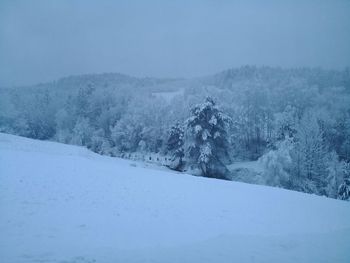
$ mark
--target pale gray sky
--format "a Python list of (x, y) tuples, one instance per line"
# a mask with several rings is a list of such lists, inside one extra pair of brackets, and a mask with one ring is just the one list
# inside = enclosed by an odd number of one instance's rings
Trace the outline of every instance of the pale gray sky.
[(186, 77), (205, 75), (229, 68), (249, 64), (289, 67), (302, 66), (320, 66), (326, 68), (342, 68), (350, 65), (350, 0), (302, 0), (274, 1), (182, 0), (107, 1), (69, 0), (0, 0), (0, 85), (15, 85), (30, 84), (52, 80), (67, 75), (87, 73), (118, 72), (137, 76)]

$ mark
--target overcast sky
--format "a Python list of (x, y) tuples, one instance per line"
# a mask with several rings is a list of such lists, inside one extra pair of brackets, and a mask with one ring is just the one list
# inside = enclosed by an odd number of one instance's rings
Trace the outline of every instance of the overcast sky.
[(187, 77), (205, 75), (229, 68), (248, 64), (289, 67), (300, 66), (320, 66), (326, 68), (342, 68), (350, 65), (350, 0), (233, 1), (217, 0), (198, 1), (184, 0), (155, 1), (151, 0), (137, 1), (127, 0), (123, 1), (51, 0), (0, 0), (0, 85), (21, 85), (53, 80), (63, 76), (86, 73), (119, 72), (136, 76)]

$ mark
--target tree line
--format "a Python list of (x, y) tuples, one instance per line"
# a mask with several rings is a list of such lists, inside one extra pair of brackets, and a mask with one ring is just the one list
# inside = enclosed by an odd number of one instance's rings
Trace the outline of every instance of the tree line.
[[(173, 160), (171, 169), (186, 170), (199, 175), (228, 179), (234, 178), (234, 174), (226, 166), (231, 163), (241, 161), (257, 161), (263, 168), (263, 183), (269, 185), (332, 197), (346, 199), (348, 195), (350, 151), (350, 74), (348, 69), (340, 71), (330, 71), (318, 69), (285, 69), (262, 67), (243, 67), (222, 72), (212, 76), (191, 80), (163, 79), (137, 79), (121, 75), (90, 75), (67, 78), (56, 82), (29, 87), (0, 89), (0, 131), (43, 140), (51, 140), (72, 144), (85, 146), (98, 153), (113, 156), (123, 156), (132, 152), (156, 153), (168, 156)], [(178, 91), (175, 96), (168, 98), (173, 91)]]

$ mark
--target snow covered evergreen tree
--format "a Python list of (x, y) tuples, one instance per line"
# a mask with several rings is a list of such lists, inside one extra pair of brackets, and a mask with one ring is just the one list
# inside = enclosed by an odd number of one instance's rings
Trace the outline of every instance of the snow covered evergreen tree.
[(345, 200), (350, 200), (350, 163), (344, 163), (343, 170), (344, 175), (344, 179), (342, 183), (339, 187), (338, 192), (338, 199)]
[(183, 170), (184, 163), (183, 159), (184, 155), (184, 129), (182, 125), (178, 122), (173, 126), (172, 126), (170, 130), (169, 135), (167, 142), (167, 149), (171, 155), (171, 164), (168, 166), (172, 169), (180, 171)]
[(203, 176), (224, 179), (228, 179), (228, 170), (225, 165), (229, 158), (228, 150), (229, 146), (227, 138), (227, 128), (229, 124), (230, 118), (221, 111), (219, 109), (212, 98), (207, 97), (204, 103), (197, 105), (191, 109), (191, 117), (187, 119), (186, 123), (187, 125), (187, 132), (189, 143), (187, 150), (187, 158), (191, 164), (199, 168)]
[(345, 179), (343, 183), (340, 186), (338, 192), (338, 199), (345, 200), (350, 200), (350, 179)]

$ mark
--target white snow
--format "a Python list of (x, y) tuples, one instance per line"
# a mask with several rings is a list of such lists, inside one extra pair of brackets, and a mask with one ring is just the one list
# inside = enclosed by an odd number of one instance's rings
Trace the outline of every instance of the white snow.
[(37, 262), (104, 262), (108, 263), (123, 262), (311, 262), (350, 262), (350, 202), (342, 201), (275, 188), (203, 178), (159, 170), (145, 169), (135, 162), (96, 155), (83, 148), (50, 142), (38, 141), (0, 133), (0, 261), (6, 263)]

